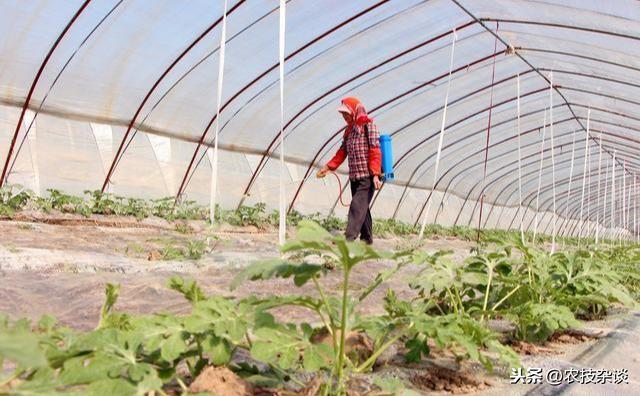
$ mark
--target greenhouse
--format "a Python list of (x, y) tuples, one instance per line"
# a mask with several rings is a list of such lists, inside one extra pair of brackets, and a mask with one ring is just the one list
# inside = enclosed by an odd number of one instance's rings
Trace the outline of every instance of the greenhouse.
[(296, 395), (547, 394), (640, 395), (640, 315), (640, 227), (638, 209), (640, 159), (640, 3), (632, 0), (321, 0), (0, 0), (0, 395)]

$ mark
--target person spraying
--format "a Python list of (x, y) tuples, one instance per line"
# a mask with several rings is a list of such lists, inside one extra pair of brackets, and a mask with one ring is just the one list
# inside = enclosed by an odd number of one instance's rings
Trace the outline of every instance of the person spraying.
[(344, 132), (342, 144), (335, 155), (317, 174), (317, 178), (323, 178), (330, 172), (335, 171), (347, 158), (348, 162), (350, 186), (352, 198), (349, 208), (346, 235), (347, 240), (354, 241), (359, 235), (361, 240), (368, 244), (373, 244), (373, 225), (371, 213), (369, 208), (374, 192), (382, 186), (381, 175), (381, 168), (382, 156), (380, 148), (380, 135), (377, 127), (367, 113), (363, 104), (356, 97), (347, 97), (342, 100), (338, 110), (347, 124)]

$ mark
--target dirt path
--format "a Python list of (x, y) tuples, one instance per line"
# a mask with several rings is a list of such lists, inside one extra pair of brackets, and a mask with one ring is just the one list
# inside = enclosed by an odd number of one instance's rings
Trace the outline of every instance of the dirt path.
[[(174, 231), (165, 224), (155, 227), (125, 227), (101, 226), (99, 222), (92, 224), (54, 221), (42, 222), (0, 221), (0, 311), (15, 317), (25, 316), (35, 319), (46, 313), (52, 314), (64, 324), (79, 328), (90, 328), (95, 326), (103, 299), (103, 290), (107, 282), (121, 284), (121, 294), (118, 304), (119, 309), (137, 313), (146, 313), (166, 311), (174, 313), (185, 312), (190, 308), (182, 297), (165, 286), (171, 276), (178, 275), (196, 279), (207, 293), (240, 296), (288, 295), (295, 288), (289, 280), (273, 280), (262, 282), (249, 282), (232, 293), (227, 286), (241, 268), (256, 260), (278, 256), (275, 233), (253, 233), (246, 229), (222, 229), (211, 233), (203, 224), (189, 223), (190, 233)], [(204, 241), (207, 245), (203, 257), (198, 260), (156, 260), (154, 255), (165, 247), (183, 245), (191, 241)], [(407, 280), (418, 269), (408, 267), (397, 277), (374, 293), (363, 307), (366, 312), (381, 312), (381, 300), (389, 286), (402, 295), (408, 295)], [(365, 288), (378, 272), (388, 268), (391, 263), (376, 262), (356, 267), (352, 276), (352, 288), (356, 290)], [(427, 250), (452, 249), (455, 256), (464, 257), (473, 245), (467, 242), (439, 240), (427, 243)], [(342, 283), (341, 275), (337, 270), (322, 280), (329, 293), (337, 293)], [(378, 240), (375, 245), (383, 249), (393, 249), (400, 242), (396, 240)], [(307, 319), (306, 313), (288, 310), (287, 320)], [(302, 292), (313, 294), (312, 287), (303, 287)]]

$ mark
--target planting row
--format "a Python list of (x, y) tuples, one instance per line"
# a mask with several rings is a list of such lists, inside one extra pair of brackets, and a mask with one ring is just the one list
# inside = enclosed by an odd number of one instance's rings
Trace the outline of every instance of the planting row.
[[(33, 192), (16, 185), (0, 189), (0, 217), (13, 217), (16, 212), (27, 209), (49, 212), (55, 210), (67, 213), (73, 213), (88, 217), (93, 214), (127, 216), (132, 216), (140, 220), (152, 216), (163, 218), (168, 221), (181, 220), (209, 220), (209, 209), (192, 201), (186, 201), (175, 204), (173, 197), (151, 200), (123, 197), (98, 191), (85, 191), (85, 197), (69, 195), (53, 189), (48, 189), (49, 197), (39, 197)], [(265, 203), (259, 203), (254, 206), (242, 206), (235, 210), (216, 209), (216, 219), (234, 226), (252, 226), (262, 229), (278, 225), (279, 218), (278, 211), (267, 213)], [(467, 226), (458, 226), (446, 227), (436, 224), (431, 224), (426, 227), (424, 235), (428, 238), (437, 237), (449, 237), (467, 241), (484, 241), (516, 235), (518, 231), (490, 229), (477, 230)], [(419, 227), (392, 219), (375, 219), (374, 224), (374, 234), (380, 236), (410, 236), (418, 234)], [(311, 220), (320, 224), (327, 230), (343, 230), (346, 225), (345, 221), (334, 216), (324, 216), (319, 213), (304, 215), (294, 210), (287, 217), (287, 225), (296, 227), (301, 220)], [(573, 245), (577, 245), (579, 241), (574, 237), (560, 237), (557, 242)], [(536, 234), (535, 243), (550, 242), (550, 235)], [(525, 233), (525, 238), (530, 241), (535, 240), (531, 231)], [(582, 244), (593, 244), (593, 238), (582, 238)]]
[[(393, 345), (406, 362), (419, 362), (430, 354), (430, 345), (448, 349), (462, 361), (478, 361), (489, 371), (497, 365), (506, 368), (519, 366), (518, 355), (508, 346), (517, 340), (542, 342), (563, 329), (580, 326), (580, 320), (602, 316), (612, 304), (633, 307), (640, 291), (640, 276), (636, 265), (640, 257), (640, 250), (633, 246), (550, 253), (524, 243), (518, 237), (492, 240), (492, 251), (476, 250), (464, 261), (455, 261), (444, 251), (431, 254), (418, 250), (383, 252), (358, 242), (348, 242), (341, 236), (334, 236), (315, 222), (301, 220), (295, 238), (282, 247), (283, 258), (257, 262), (237, 275), (231, 288), (275, 278), (289, 279), (297, 286), (312, 284), (315, 293), (263, 298), (236, 299), (206, 295), (195, 282), (173, 277), (169, 285), (192, 303), (192, 311), (184, 317), (166, 314), (134, 315), (115, 310), (118, 286), (108, 285), (99, 323), (94, 331), (82, 332), (56, 325), (55, 319), (46, 316), (34, 326), (26, 320), (0, 319), (0, 358), (9, 374), (0, 381), (0, 394), (132, 394), (187, 392), (189, 384), (209, 366), (226, 366), (258, 388), (301, 388), (312, 376), (319, 385), (318, 395), (341, 395), (347, 393), (352, 375), (375, 372), (378, 358)], [(383, 315), (361, 315), (357, 307), (408, 265), (417, 270), (409, 284), (414, 296), (402, 300), (391, 290), (386, 290)], [(387, 260), (387, 269), (373, 277), (370, 284), (356, 294), (349, 286), (352, 268), (365, 265), (373, 260)], [(272, 310), (289, 305), (313, 312), (316, 319), (302, 324), (277, 320)], [(322, 279), (330, 271), (339, 271), (343, 279), (340, 292), (334, 294), (322, 287)], [(347, 348), (347, 342), (354, 334), (367, 339), (372, 348), (363, 352)], [(496, 333), (489, 326), (495, 318), (510, 320), (513, 329), (506, 333)]]

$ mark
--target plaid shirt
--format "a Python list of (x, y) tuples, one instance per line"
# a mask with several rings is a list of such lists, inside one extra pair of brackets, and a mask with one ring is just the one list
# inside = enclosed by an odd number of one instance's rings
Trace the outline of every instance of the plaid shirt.
[(366, 178), (373, 175), (370, 169), (369, 158), (369, 149), (379, 147), (379, 130), (375, 124), (370, 123), (365, 126), (368, 128), (368, 143), (367, 140), (367, 133), (364, 126), (360, 134), (356, 128), (353, 128), (345, 139), (343, 139), (342, 147), (345, 151), (347, 155), (349, 170), (349, 179), (354, 180)]

